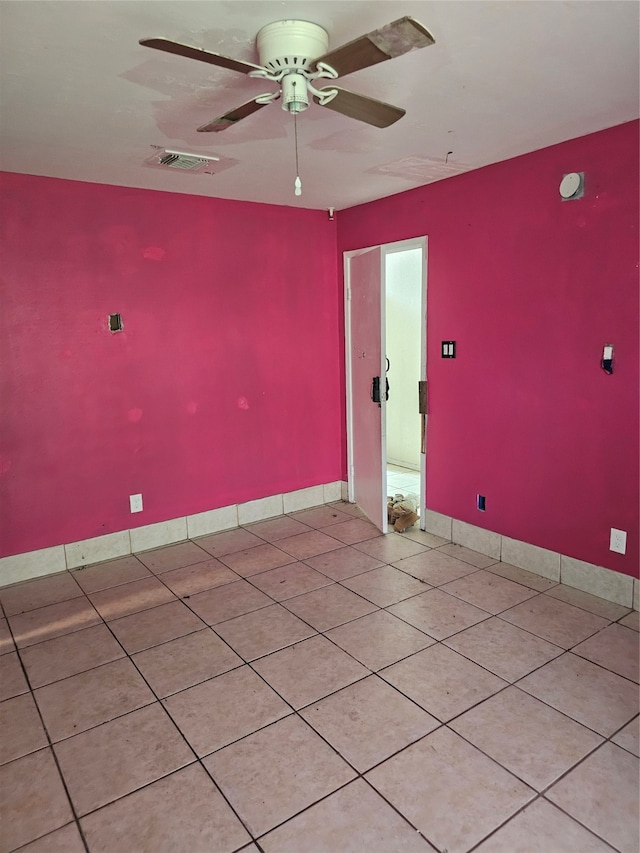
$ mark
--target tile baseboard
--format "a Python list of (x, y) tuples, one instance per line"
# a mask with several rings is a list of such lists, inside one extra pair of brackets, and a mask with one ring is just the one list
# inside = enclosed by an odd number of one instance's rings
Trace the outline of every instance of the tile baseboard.
[(450, 539), (454, 543), (474, 550), (500, 561), (524, 569), (553, 581), (569, 586), (635, 610), (639, 610), (640, 581), (631, 576), (498, 534), (427, 509), (425, 513), (425, 528), (427, 532)]
[[(218, 508), (192, 515), (57, 546), (0, 558), (0, 586), (60, 572), (185, 540), (224, 531), (246, 524), (311, 507), (348, 499), (348, 484), (344, 481), (336, 481), (283, 494), (270, 496), (240, 504)], [(425, 513), (425, 528), (427, 532), (552, 580), (635, 610), (640, 610), (640, 579), (498, 534), (427, 509)]]
[(343, 481), (336, 481), (283, 494), (270, 496), (240, 504), (223, 507), (187, 516), (116, 532), (80, 541), (0, 558), (0, 586), (6, 585), (68, 570), (93, 563), (101, 562), (185, 540), (224, 531), (243, 525), (291, 512), (341, 500), (345, 485)]

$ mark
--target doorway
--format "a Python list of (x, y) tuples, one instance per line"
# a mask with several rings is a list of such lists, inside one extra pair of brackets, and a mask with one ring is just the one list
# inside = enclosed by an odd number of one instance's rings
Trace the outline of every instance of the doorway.
[(423, 237), (345, 253), (345, 284), (348, 462), (348, 500), (356, 502), (383, 533), (387, 532), (387, 495), (414, 493), (418, 496), (420, 527), (424, 529), (424, 518), (426, 471), (426, 414), (419, 414), (418, 382), (426, 381), (426, 328), (427, 238)]

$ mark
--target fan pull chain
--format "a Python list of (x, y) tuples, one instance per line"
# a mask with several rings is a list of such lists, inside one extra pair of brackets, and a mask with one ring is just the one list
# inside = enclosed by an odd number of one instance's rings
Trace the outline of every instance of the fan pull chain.
[(297, 113), (294, 113), (294, 127), (295, 149), (295, 154), (296, 176), (294, 184), (294, 194), (297, 196), (301, 196), (302, 192), (302, 187), (301, 180), (299, 176), (298, 147), (297, 122)]

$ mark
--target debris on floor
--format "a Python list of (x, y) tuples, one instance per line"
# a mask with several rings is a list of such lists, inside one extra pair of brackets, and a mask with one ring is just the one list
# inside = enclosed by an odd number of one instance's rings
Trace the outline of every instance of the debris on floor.
[(397, 494), (393, 496), (388, 496), (388, 521), (395, 531), (402, 533), (417, 522), (420, 516), (417, 513), (418, 501), (416, 496), (412, 494), (405, 495), (401, 494)]

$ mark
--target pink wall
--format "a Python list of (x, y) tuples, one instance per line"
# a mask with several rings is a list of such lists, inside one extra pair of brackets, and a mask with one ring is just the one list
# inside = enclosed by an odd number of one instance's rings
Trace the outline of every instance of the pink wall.
[[(340, 361), (341, 324), (335, 226), (324, 213), (10, 174), (0, 175), (3, 214), (0, 233), (2, 296), (0, 324), (3, 370), (0, 466), (2, 555), (19, 553), (341, 479), (342, 424), (339, 391), (343, 367)], [(107, 315), (121, 312), (125, 331), (114, 335), (107, 330)], [(128, 495), (142, 492), (145, 512), (131, 516)]]
[[(339, 213), (339, 252), (428, 234), (428, 368), (430, 415), (428, 428), (427, 507), (455, 518), (586, 561), (638, 576), (638, 436), (638, 125), (637, 121)], [(581, 200), (561, 202), (557, 188), (563, 173), (585, 171), (586, 193)], [(628, 530), (628, 548), (625, 556), (609, 552), (609, 528)], [(598, 365), (604, 343), (615, 344), (615, 373), (608, 377)], [(455, 360), (440, 359), (440, 340), (456, 339), (459, 353)], [(475, 508), (476, 493), (486, 495), (486, 513)]]

